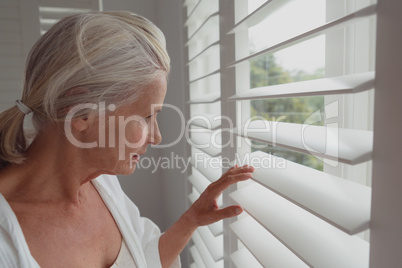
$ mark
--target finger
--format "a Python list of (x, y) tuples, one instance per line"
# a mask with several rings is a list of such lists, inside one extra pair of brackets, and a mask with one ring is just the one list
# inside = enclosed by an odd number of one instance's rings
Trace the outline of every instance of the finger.
[(231, 174), (232, 176), (232, 174), (245, 173), (254, 172), (254, 170), (255, 170), (253, 166), (245, 165), (240, 167), (232, 169), (231, 169), (226, 172), (227, 174)]
[(229, 168), (227, 172), (228, 172), (236, 168), (238, 168), (238, 165), (237, 164), (235, 165), (230, 168)]
[(208, 189), (211, 195), (212, 193), (213, 198), (217, 198), (223, 191), (231, 185), (240, 181), (246, 180), (252, 177), (252, 173), (240, 173), (238, 174), (228, 175), (224, 176), (220, 179), (208, 187), (210, 189)]
[(236, 216), (242, 213), (243, 211), (242, 207), (235, 205), (234, 206), (230, 206), (219, 210), (215, 212), (215, 216), (217, 217), (217, 220), (219, 220), (228, 218)]

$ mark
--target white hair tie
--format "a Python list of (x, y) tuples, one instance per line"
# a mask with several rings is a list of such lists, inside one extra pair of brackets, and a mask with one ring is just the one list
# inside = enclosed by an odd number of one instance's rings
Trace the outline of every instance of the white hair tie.
[(18, 100), (20, 99), (16, 100), (16, 104), (20, 111), (24, 113), (26, 115), (32, 112), (34, 112), (20, 100)]
[(19, 99), (17, 100), (16, 101), (16, 105), (21, 112), (25, 114), (22, 125), (23, 129), (23, 133), (25, 138), (26, 144), (26, 149), (28, 148), (38, 133), (33, 125), (33, 110), (27, 106)]

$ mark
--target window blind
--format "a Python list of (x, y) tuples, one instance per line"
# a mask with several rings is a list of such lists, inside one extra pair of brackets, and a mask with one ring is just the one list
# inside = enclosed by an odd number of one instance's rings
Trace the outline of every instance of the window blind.
[[(220, 86), (221, 82), (220, 61), (219, 1), (209, 0), (190, 0), (183, 3), (187, 15), (184, 24), (187, 30), (185, 45), (188, 52), (188, 61), (187, 59), (189, 99), (187, 103), (190, 107), (189, 136), (188, 140), (192, 156), (192, 171), (187, 180), (192, 187), (189, 196), (190, 203), (194, 202), (210, 183), (221, 177), (222, 171), (219, 167), (213, 168), (203, 164), (206, 159), (217, 158), (221, 155), (221, 149), (211, 144), (212, 137), (217, 144), (221, 144), (221, 134), (214, 135), (214, 131), (219, 130), (221, 125), (220, 110), (221, 91)], [(224, 267), (223, 254), (224, 247), (223, 242), (223, 226), (221, 221), (206, 227), (199, 228), (192, 238), (193, 246), (189, 248), (193, 260), (192, 267)], [(222, 197), (217, 203), (222, 206)]]
[(75, 0), (71, 1), (55, 0), (39, 0), (39, 11), (40, 29), (42, 35), (48, 30), (59, 20), (67, 16), (93, 10), (100, 10), (102, 5), (100, 0)]
[[(373, 142), (372, 128), (349, 123), (347, 111), (363, 107), (360, 117), (371, 120), (366, 111), (372, 109), (371, 97), (375, 86), (374, 51), (376, 1), (363, 0), (331, 2), (308, 0), (302, 1), (280, 0), (253, 1), (233, 1), (199, 1), (184, 1), (187, 12), (185, 23), (188, 32), (186, 44), (188, 51), (188, 81), (191, 135), (190, 142), (193, 168), (188, 180), (192, 189), (189, 197), (193, 203), (202, 191), (225, 171), (226, 167), (212, 168), (201, 164), (216, 159), (222, 161), (226, 156), (240, 164), (251, 164), (256, 167), (252, 180), (230, 188), (221, 200), (224, 206), (237, 203), (247, 211), (237, 219), (225, 221), (218, 232), (209, 227), (197, 232), (193, 239), (194, 246), (190, 249), (194, 267), (216, 265), (234, 267), (368, 267), (369, 255), (368, 231), (370, 226), (371, 190), (369, 181)], [(287, 59), (283, 55), (294, 55), (292, 51), (308, 55), (310, 60), (320, 62), (323, 69), (313, 75), (286, 69)], [(321, 97), (321, 105), (318, 111), (303, 112), (307, 104), (296, 109), (290, 105)], [(298, 10), (301, 1), (305, 8), (297, 15), (291, 10)], [(349, 179), (357, 174), (361, 177), (359, 182)], [(224, 241), (215, 237), (223, 232), (226, 236)], [(300, 155), (304, 157), (309, 156), (309, 161), (298, 161)], [(342, 36), (342, 42), (332, 42), (333, 38)], [(306, 70), (311, 64), (307, 60), (302, 63)], [(227, 118), (235, 123), (228, 130)], [(277, 119), (282, 115), (296, 115), (285, 119)], [(308, 51), (309, 46), (317, 46), (316, 51)], [(214, 134), (217, 130), (220, 134), (218, 143)], [(315, 166), (310, 163), (313, 158), (320, 164)], [(367, 57), (366, 63), (361, 63), (361, 56)], [(225, 146), (231, 139), (235, 139), (231, 146)], [(338, 5), (340, 12), (335, 12), (334, 5)], [(217, 243), (224, 249), (215, 250)], [(284, 153), (285, 157), (277, 156), (277, 152)], [(358, 173), (359, 168), (369, 172)], [(262, 145), (263, 151), (255, 148)], [(347, 173), (354, 169), (353, 176)], [(264, 161), (271, 163), (264, 167)], [(274, 164), (281, 163), (282, 168)]]

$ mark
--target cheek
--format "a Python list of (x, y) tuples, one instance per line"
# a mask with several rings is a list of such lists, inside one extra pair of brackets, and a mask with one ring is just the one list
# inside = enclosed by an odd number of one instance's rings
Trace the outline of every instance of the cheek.
[(144, 145), (147, 141), (148, 129), (147, 125), (140, 122), (134, 121), (132, 121), (126, 124), (127, 125), (120, 126), (119, 133), (124, 135), (119, 135), (119, 142), (124, 144), (132, 148), (138, 148)]
[(141, 117), (134, 115), (130, 116), (111, 116), (108, 118), (108, 122), (106, 130), (106, 142), (109, 148), (114, 148), (118, 150), (121, 157), (126, 155), (126, 154), (131, 151), (126, 148), (139, 148), (146, 144), (148, 139), (148, 126), (146, 121)]

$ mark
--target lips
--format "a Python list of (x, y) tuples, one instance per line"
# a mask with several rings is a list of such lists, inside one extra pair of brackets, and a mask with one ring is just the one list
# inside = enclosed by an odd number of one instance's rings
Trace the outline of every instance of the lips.
[(132, 158), (134, 161), (138, 162), (140, 158), (140, 155), (138, 154), (134, 154), (133, 153)]

